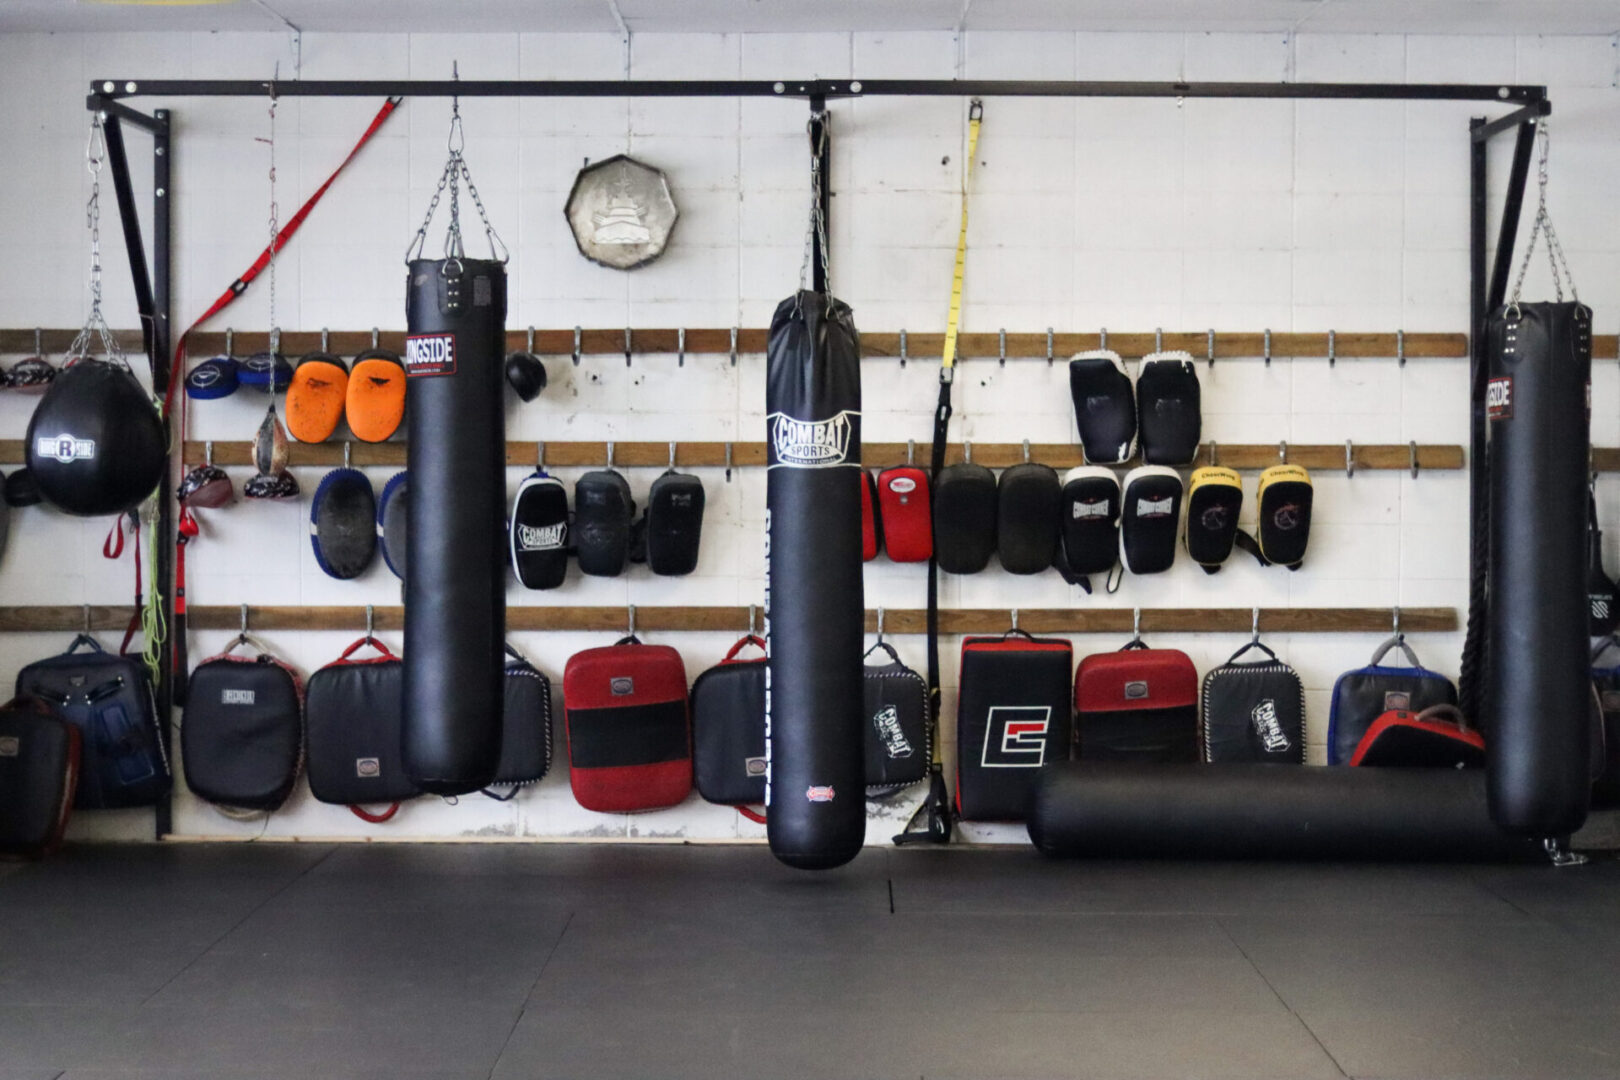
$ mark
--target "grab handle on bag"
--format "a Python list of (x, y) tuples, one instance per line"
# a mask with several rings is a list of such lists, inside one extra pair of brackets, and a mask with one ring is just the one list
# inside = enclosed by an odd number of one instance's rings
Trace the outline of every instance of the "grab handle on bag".
[(1415, 719), (1419, 722), (1436, 722), (1452, 724), (1464, 732), (1468, 732), (1472, 730), (1464, 714), (1458, 706), (1447, 703), (1441, 703), (1431, 706), (1418, 713)]
[(1378, 666), (1386, 654), (1393, 648), (1399, 648), (1413, 668), (1418, 668), (1422, 666), (1415, 653), (1406, 641), (1404, 635), (1396, 635), (1384, 641), (1375, 651), (1370, 662), (1370, 666)]
[(1231, 664), (1237, 661), (1243, 654), (1252, 649), (1257, 649), (1262, 652), (1273, 661), (1279, 660), (1274, 651), (1263, 643), (1257, 640), (1252, 640), (1243, 645), (1228, 659), (1227, 664)]
[(380, 654), (382, 659), (393, 660), (400, 659), (380, 640), (369, 635), (359, 639), (349, 646), (340, 656), (339, 661), (347, 660), (358, 650), (362, 647), (369, 644)]
[(751, 645), (761, 650), (762, 652), (766, 650), (766, 643), (760, 636), (749, 634), (739, 639), (728, 651), (725, 655), (722, 662), (731, 662), (742, 649)]

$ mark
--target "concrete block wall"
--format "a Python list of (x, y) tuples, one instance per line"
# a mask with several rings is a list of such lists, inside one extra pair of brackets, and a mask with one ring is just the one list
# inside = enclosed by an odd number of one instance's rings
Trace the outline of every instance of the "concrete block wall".
[[(973, 184), (963, 328), (1466, 331), (1469, 103), (998, 99), (989, 101)], [(1620, 156), (1615, 40), (1605, 37), (1441, 37), (1352, 34), (836, 33), (638, 36), (629, 46), (613, 35), (305, 34), (302, 78), (445, 77), (455, 59), (464, 78), (900, 77), (1548, 82), (1554, 103), (1551, 210), (1600, 334), (1617, 329), (1620, 239), (1610, 187)], [(493, 222), (513, 251), (510, 326), (761, 326), (799, 278), (809, 190), (804, 104), (773, 100), (465, 100), (466, 157)], [(291, 41), (283, 34), (0, 35), (0, 124), (15, 184), (0, 224), (0, 326), (76, 326), (85, 315), (85, 88), (90, 77), (241, 77), (293, 72)], [(1088, 596), (1049, 575), (944, 577), (942, 604), (967, 607), (1466, 605), (1465, 474), (1321, 473), (1311, 555), (1296, 575), (1237, 558), (1215, 578), (1182, 561), (1170, 574), (1127, 579), (1117, 596)], [(875, 99), (833, 105), (833, 282), (867, 331), (943, 329), (966, 139), (966, 101)], [(335, 186), (277, 265), (276, 318), (287, 329), (401, 327), (405, 252), (444, 165), (447, 101), (409, 100)], [(1467, 442), (1465, 360), (1223, 361), (1204, 374), (1205, 436), (1223, 442)], [(547, 360), (552, 385), (535, 404), (508, 403), (511, 439), (757, 440), (763, 431), (763, 357), (639, 357)], [(180, 791), (175, 828), (186, 835), (758, 839), (762, 829), (696, 798), (657, 814), (601, 816), (574, 805), (561, 768), (512, 802), (419, 800), (382, 828), (299, 795), (268, 822), (234, 823)], [(266, 243), (266, 100), (175, 100), (175, 320), (188, 325)], [(354, 583), (321, 574), (307, 542), (307, 505), (240, 504), (205, 516), (189, 562), (191, 603), (397, 604), (400, 589), (381, 561)], [(549, 594), (509, 586), (509, 604), (751, 604), (763, 595), (763, 471), (700, 469), (710, 500), (700, 567), (689, 579), (579, 577)], [(592, 265), (577, 255), (561, 209), (579, 165), (625, 151), (666, 170), (683, 216), (662, 260), (628, 275)], [(82, 522), (36, 508), (15, 512), (0, 575), (4, 604), (126, 603), (132, 565), (99, 557), (106, 521)], [(955, 440), (1060, 442), (1076, 438), (1061, 367), (967, 359), (956, 382)], [(285, 99), (277, 110), (278, 193), (284, 217), (336, 166), (380, 101)], [(929, 439), (936, 378), (930, 363), (864, 362), (866, 430), (873, 440)], [(1329, 689), (1340, 672), (1364, 663), (1379, 634), (1268, 636), (1307, 683), (1311, 761), (1323, 760)], [(265, 401), (242, 394), (193, 409), (191, 438), (250, 439)], [(923, 570), (879, 560), (865, 570), (868, 606), (921, 607)], [(335, 658), (354, 634), (267, 631), (269, 644), (307, 673)], [(103, 210), (110, 321), (136, 324), (110, 189)], [(513, 640), (558, 682), (567, 657), (612, 635), (514, 633)], [(1620, 379), (1609, 361), (1594, 371), (1594, 439), (1620, 442)], [(1224, 660), (1245, 636), (1150, 634), (1151, 643), (1188, 650), (1202, 671)], [(67, 635), (0, 635), (0, 677), (65, 645)], [(693, 678), (731, 645), (730, 634), (648, 634), (681, 650)], [(149, 836), (149, 814), (80, 815), (78, 836)], [(214, 326), (264, 329), (270, 292), (264, 279)], [(1461, 634), (1415, 635), (1424, 662), (1455, 675)], [(0, 394), (0, 435), (20, 436), (34, 399)], [(908, 799), (873, 812), (870, 840), (885, 843), (913, 805)], [(943, 641), (947, 741), (953, 726), (956, 638)], [(1612, 535), (1620, 529), (1620, 485), (1602, 481), (1599, 510)], [(130, 133), (139, 198), (150, 196), (143, 136)], [(1499, 143), (1492, 169), (1492, 229), (1505, 181), (1507, 146)], [(1076, 655), (1118, 648), (1118, 635), (1076, 635)], [(1019, 841), (1021, 828), (972, 825), (974, 840)], [(194, 633), (193, 658), (219, 651), (231, 634)], [(901, 656), (921, 670), (923, 638), (900, 637)], [(642, 497), (657, 470), (632, 469), (631, 487)], [(1528, 280), (1539, 297), (1549, 280), (1539, 265)], [(321, 470), (300, 471), (309, 492)]]

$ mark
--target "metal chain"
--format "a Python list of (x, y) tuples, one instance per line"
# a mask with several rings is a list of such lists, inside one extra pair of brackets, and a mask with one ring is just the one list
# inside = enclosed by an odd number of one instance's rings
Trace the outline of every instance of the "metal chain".
[(90, 238), (89, 286), (91, 303), (86, 322), (72, 341), (64, 358), (64, 366), (88, 357), (98, 338), (108, 361), (128, 369), (128, 364), (120, 344), (106, 322), (102, 309), (102, 273), (99, 225), (100, 219), (100, 177), (106, 156), (103, 115), (98, 111), (93, 116), (86, 152), (86, 166), (92, 180), (90, 196), (86, 205), (86, 220)]
[(829, 302), (834, 294), (830, 270), (830, 260), (826, 224), (821, 197), (823, 186), (821, 163), (828, 136), (830, 114), (824, 111), (813, 116), (809, 124), (811, 130), (816, 131), (818, 139), (812, 148), (811, 175), (811, 204), (810, 221), (806, 236), (800, 276), (800, 290), (804, 291), (810, 288), (809, 274), (813, 252), (818, 243), (826, 295)]
[[(279, 245), (279, 210), (276, 194), (277, 175), (275, 154), (276, 144), (275, 126), (278, 100), (274, 93), (273, 82), (269, 110), (269, 136), (267, 140), (269, 152), (268, 180), (269, 184), (269, 214), (268, 219), (270, 258), (268, 265), (269, 276), (268, 283), (269, 350), (272, 364), (279, 351), (280, 337), (276, 305), (277, 293), (276, 256)], [(273, 393), (275, 387), (273, 370), (269, 386)]]
[(1564, 300), (1564, 281), (1568, 279), (1571, 298), (1579, 302), (1578, 292), (1547, 207), (1549, 172), (1548, 168), (1550, 136), (1548, 122), (1543, 118), (1538, 121), (1537, 137), (1540, 141), (1538, 167), (1538, 207), (1531, 234), (1515, 280), (1510, 300), (1510, 307), (1517, 311), (1523, 284), (1540, 235), (1545, 232), (1547, 239), (1548, 257), (1558, 303)]
[(406, 252), (406, 263), (421, 257), (425, 247), (427, 232), (447, 187), (450, 195), (449, 217), (442, 255), (446, 261), (459, 261), (465, 257), (460, 221), (460, 184), (464, 182), (477, 211), (491, 249), (491, 258), (504, 264), (510, 261), (510, 252), (493, 227), (464, 158), (465, 139), (459, 107), (459, 97), (454, 97), (447, 141), (448, 158), (423, 220)]

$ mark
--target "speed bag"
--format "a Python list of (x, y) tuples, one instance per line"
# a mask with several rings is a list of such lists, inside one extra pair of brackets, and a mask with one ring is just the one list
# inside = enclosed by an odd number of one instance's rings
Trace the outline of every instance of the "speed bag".
[(1061, 486), (1055, 470), (1044, 464), (1025, 462), (1003, 470), (998, 486), (997, 551), (1003, 570), (1022, 575), (1041, 573), (1053, 566), (1060, 538), (1060, 518)]
[[(719, 664), (701, 673), (690, 688), (694, 782), (700, 796), (707, 802), (724, 805), (763, 804), (765, 796), (765, 641), (750, 634), (735, 643)], [(739, 652), (751, 646), (761, 651), (759, 657), (738, 657)]]
[[(1348, 765), (1365, 733), (1380, 716), (1389, 711), (1421, 712), (1433, 706), (1457, 704), (1457, 692), (1450, 679), (1441, 673), (1424, 668), (1403, 636), (1385, 640), (1376, 650), (1367, 666), (1347, 672), (1337, 679), (1332, 691), (1327, 742), (1327, 758), (1330, 765)], [(1390, 649), (1399, 649), (1411, 666), (1384, 665), (1383, 660)]]
[(1071, 395), (1085, 459), (1088, 463), (1104, 465), (1124, 464), (1135, 452), (1137, 432), (1137, 414), (1133, 384), (1118, 353), (1105, 349), (1077, 353), (1070, 361), (1069, 372)]
[(1189, 556), (1208, 574), (1217, 573), (1231, 552), (1236, 538), (1242, 502), (1242, 487), (1240, 475), (1229, 468), (1208, 466), (1194, 470), (1189, 480), (1184, 540)]
[(956, 798), (958, 815), (967, 821), (1022, 821), (1035, 781), (1043, 767), (1069, 759), (1072, 729), (1070, 703), (1072, 645), (1065, 639), (1040, 639), (1018, 634), (1001, 637), (966, 638), (962, 647), (958, 693)]
[(611, 646), (585, 650), (571, 657), (565, 668), (563, 687), (572, 791), (577, 802), (586, 809), (602, 812), (646, 811), (674, 805), (685, 799), (693, 784), (687, 683), (680, 654), (670, 646), (646, 645), (631, 636)]
[(875, 477), (869, 472), (863, 469), (861, 487), (861, 515), (862, 561), (872, 561), (879, 554), (882, 544), (882, 530), (879, 518), (879, 504)]
[(864, 694), (866, 722), (866, 793), (869, 798), (886, 798), (927, 777), (931, 766), (929, 691), (925, 679), (903, 663), (892, 646), (881, 641), (871, 650), (886, 655), (887, 663), (864, 665)]
[(680, 473), (671, 469), (658, 477), (651, 486), (644, 522), (645, 532), (646, 562), (653, 573), (664, 576), (686, 575), (694, 571), (698, 563), (706, 496), (701, 480), (695, 475)]
[(908, 465), (884, 469), (876, 479), (884, 546), (893, 562), (926, 562), (933, 554), (930, 488), (928, 471), (915, 466)]
[(997, 481), (994, 473), (985, 467), (967, 461), (944, 467), (935, 479), (931, 496), (934, 534), (933, 541), (936, 564), (944, 573), (973, 574), (983, 570), (996, 550), (998, 501)]
[(567, 493), (564, 485), (541, 469), (523, 480), (514, 499), (510, 516), (510, 560), (519, 582), (527, 589), (551, 589), (560, 586), (566, 577), (569, 534)]
[(1060, 516), (1063, 551), (1069, 569), (1075, 574), (1088, 575), (1109, 572), (1118, 561), (1121, 500), (1121, 484), (1112, 470), (1098, 466), (1079, 466), (1066, 474), (1061, 492)]
[(117, 515), (135, 508), (158, 488), (167, 464), (167, 439), (164, 425), (152, 398), (126, 366), (83, 357), (54, 377), (28, 422), (25, 440), (25, 462), (43, 500), (66, 513), (81, 516)]
[(574, 543), (580, 571), (591, 576), (617, 576), (622, 573), (630, 553), (631, 528), (635, 507), (628, 482), (623, 475), (612, 469), (590, 471), (579, 477), (575, 485)]
[(801, 869), (828, 869), (854, 859), (865, 840), (862, 665), (864, 616), (860, 519), (861, 402), (860, 344), (849, 306), (829, 296), (807, 291), (782, 301), (774, 314), (768, 339), (766, 389), (767, 481), (767, 626), (769, 682), (766, 703), (769, 746), (767, 785), (768, 839), (771, 851), (783, 863)]
[(405, 685), (404, 766), (414, 785), (431, 794), (458, 795), (480, 790), (493, 780), (500, 756), (506, 585), (504, 371), (507, 278), (502, 262), (452, 257), (444, 260), (413, 259), (409, 264), (405, 369), (409, 390), (407, 463), (414, 495), (406, 509), (413, 550), (405, 575)]
[[(1258, 763), (1303, 764), (1305, 748), (1305, 700), (1303, 684), (1296, 672), (1264, 645), (1255, 640), (1239, 649), (1226, 663), (1209, 671), (1204, 678), (1201, 692), (1199, 738), (1202, 760), (1208, 763), (1254, 762)], [(1251, 648), (1264, 652), (1269, 659), (1238, 663), (1240, 657)]]
[(1470, 729), (1460, 710), (1455, 705), (1443, 704), (1430, 707), (1418, 713), (1395, 709), (1382, 714), (1368, 729), (1348, 763), (1353, 766), (1434, 767), (1441, 768), (1483, 768), (1486, 761), (1485, 741), (1479, 733)]
[(1118, 652), (1090, 655), (1080, 661), (1074, 685), (1077, 758), (1088, 761), (1196, 762), (1199, 757), (1198, 720), (1198, 678), (1191, 659), (1181, 650), (1150, 649), (1135, 640)]
[(1139, 575), (1163, 572), (1171, 568), (1175, 559), (1183, 486), (1179, 474), (1166, 466), (1140, 466), (1126, 474), (1123, 483), (1120, 537), (1120, 554), (1125, 569)]
[(201, 662), (191, 674), (181, 730), (182, 760), (187, 787), (202, 799), (220, 806), (258, 811), (279, 809), (292, 791), (302, 763), (304, 743), (303, 688), (294, 670), (270, 655), (241, 656), (229, 651)]
[(1490, 744), (1486, 783), (1491, 820), (1511, 832), (1538, 838), (1573, 833), (1586, 819), (1590, 795), (1589, 696), (1586, 518), (1590, 440), (1592, 311), (1580, 303), (1515, 302), (1495, 310), (1485, 322), (1487, 428), (1489, 433), (1486, 654), (1479, 726)]
[(82, 754), (82, 734), (78, 728), (64, 720), (42, 699), (17, 698), (0, 708), (0, 856), (38, 859), (59, 849), (73, 807)]
[(310, 529), (313, 552), (318, 566), (327, 575), (340, 580), (353, 579), (363, 573), (370, 565), (375, 555), (377, 544), (376, 528), (377, 504), (370, 480), (358, 469), (340, 468), (331, 471), (322, 479), (311, 502)]
[[(404, 768), (402, 745), (405, 683), (403, 662), (377, 639), (363, 638), (350, 645), (338, 660), (312, 673), (306, 687), (307, 773), (311, 793), (319, 802), (349, 806), (365, 820), (382, 821), (392, 817), (399, 803), (420, 793)], [(359, 809), (363, 804), (396, 804), (378, 815)], [(355, 660), (354, 653), (369, 643), (380, 655)]]
[(1305, 556), (1309, 540), (1313, 495), (1312, 483), (1308, 471), (1297, 465), (1280, 464), (1264, 469), (1259, 478), (1257, 496), (1257, 531), (1252, 535), (1240, 529), (1236, 536), (1236, 544), (1254, 555), (1261, 565), (1283, 564), (1290, 570), (1298, 570)]
[(1180, 351), (1150, 353), (1143, 357), (1135, 385), (1141, 458), (1146, 465), (1189, 466), (1198, 454), (1201, 436), (1201, 392), (1196, 366), (1190, 353)]
[(552, 718), (551, 685), (549, 679), (520, 654), (507, 645), (506, 653), (509, 658), (504, 670), (503, 721), (501, 754), (492, 786), (519, 788), (539, 781), (547, 774), (552, 758), (551, 722)]
[(16, 696), (42, 698), (66, 721), (81, 730), (82, 760), (75, 805), (80, 810), (115, 809), (156, 805), (170, 789), (171, 775), (149, 675), (141, 660), (104, 651), (95, 638), (82, 634), (76, 637), (66, 652), (22, 667), (16, 679)]

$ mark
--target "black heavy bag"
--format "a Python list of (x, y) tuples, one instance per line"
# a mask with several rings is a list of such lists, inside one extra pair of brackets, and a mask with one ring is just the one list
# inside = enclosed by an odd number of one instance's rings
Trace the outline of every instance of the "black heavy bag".
[(166, 466), (167, 442), (162, 421), (150, 396), (125, 366), (84, 357), (55, 377), (29, 421), (25, 442), (26, 464), (45, 501), (66, 513), (83, 516), (114, 515), (133, 509), (157, 488)]
[(865, 831), (864, 698), (862, 665), (864, 622), (861, 537), (860, 394), (859, 340), (848, 305), (822, 294), (803, 291), (779, 304), (772, 321), (767, 358), (767, 635), (769, 655), (766, 686), (768, 839), (772, 852), (787, 865), (808, 869), (832, 868), (851, 860), (861, 849)]
[(408, 463), (412, 495), (407, 508), (411, 550), (405, 577), (405, 720), (403, 754), (407, 777), (422, 790), (441, 795), (467, 794), (487, 786), (495, 778), (501, 747), (504, 627), (504, 421), (502, 405), (506, 279), (502, 263), (475, 259), (419, 260), (409, 262), (406, 369), (410, 384)]
[(1591, 336), (1591, 310), (1577, 302), (1511, 304), (1492, 313), (1486, 326), (1487, 404), (1490, 431), (1487, 661), (1482, 726), (1490, 746), (1487, 786), (1491, 817), (1501, 827), (1528, 836), (1555, 837), (1571, 833), (1585, 821), (1589, 796), (1589, 701), (1586, 518)]

